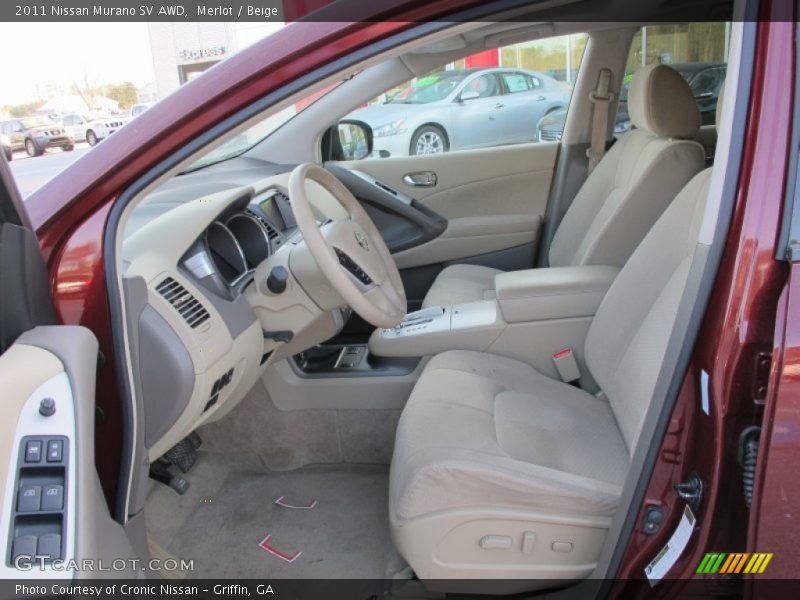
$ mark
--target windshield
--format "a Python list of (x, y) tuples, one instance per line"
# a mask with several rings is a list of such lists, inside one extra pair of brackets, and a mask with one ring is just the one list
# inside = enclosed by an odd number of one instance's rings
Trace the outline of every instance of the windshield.
[(323, 90), (316, 92), (281, 111), (256, 124), (213, 150), (184, 170), (183, 174), (240, 156), (258, 144), (312, 104), (340, 85), (340, 81)]
[(443, 100), (462, 82), (466, 75), (462, 73), (452, 73), (445, 71), (420, 78), (393, 96), (387, 103), (398, 104), (423, 104)]
[(53, 122), (43, 117), (28, 117), (20, 119), (20, 120), (23, 125), (26, 129), (31, 128), (50, 126), (54, 125)]

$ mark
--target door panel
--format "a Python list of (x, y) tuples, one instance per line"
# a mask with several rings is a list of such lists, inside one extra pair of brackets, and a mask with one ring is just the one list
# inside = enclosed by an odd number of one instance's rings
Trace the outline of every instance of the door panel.
[[(123, 559), (113, 574), (139, 578), (142, 573), (133, 560), (138, 558), (123, 527), (112, 519), (101, 489), (95, 466), (95, 386), (99, 344), (92, 333), (83, 327), (51, 325), (54, 321), (48, 276), (34, 233), (30, 229), (23, 205), (4, 159), (0, 159), (0, 336), (0, 468), (0, 541), (3, 546), (0, 577), (20, 579), (107, 577), (109, 572), (98, 570), (101, 557), (107, 562)], [(75, 572), (62, 562), (75, 559), (83, 570)], [(83, 561), (92, 560), (93, 569)]]
[[(97, 340), (86, 328), (67, 326), (45, 326), (26, 332), (0, 356), (0, 384), (5, 391), (3, 395), (3, 418), (0, 422), (0, 481), (4, 485), (0, 501), (0, 539), (5, 544), (1, 572), (3, 577), (34, 579), (45, 577), (69, 577), (72, 573), (55, 570), (49, 562), (41, 570), (37, 561), (31, 569), (14, 553), (25, 544), (19, 540), (35, 541), (41, 553), (43, 539), (55, 540), (59, 560), (98, 560), (101, 556), (132, 560), (138, 558), (122, 527), (111, 519), (94, 465), (95, 374), (97, 362)], [(32, 487), (39, 489), (40, 511), (22, 512), (17, 499)], [(53, 486), (61, 486), (63, 504), (46, 512), (44, 504)], [(39, 405), (44, 397), (54, 399), (55, 411), (51, 416), (42, 416)], [(30, 442), (39, 447), (39, 456), (30, 462), (26, 452)], [(55, 460), (51, 452), (50, 443), (61, 440), (60, 460)], [(137, 576), (134, 563), (130, 563), (127, 575)], [(92, 572), (74, 575), (92, 577)]]
[[(475, 256), (535, 243), (541, 220), (545, 212), (558, 147), (558, 143), (533, 143), (477, 150), (453, 152), (436, 155), (371, 159), (339, 163), (344, 167), (364, 172), (415, 200), (447, 220), (447, 227), (439, 236), (424, 243), (395, 253), (400, 268), (464, 261)], [(404, 182), (405, 174), (429, 170), (436, 174), (436, 185), (431, 187), (415, 187)], [(531, 253), (530, 266), (535, 258)]]

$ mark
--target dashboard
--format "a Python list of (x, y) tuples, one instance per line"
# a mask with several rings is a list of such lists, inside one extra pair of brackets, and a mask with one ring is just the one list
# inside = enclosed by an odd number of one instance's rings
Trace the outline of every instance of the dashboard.
[[(246, 185), (224, 185), (209, 193), (209, 186), (184, 186), (193, 197), (152, 195), (135, 208), (126, 228), (122, 246), (123, 285), (132, 364), (140, 379), (138, 393), (144, 410), (144, 443), (153, 461), (197, 427), (221, 418), (242, 400), (271, 362), (330, 338), (341, 329), (345, 318), (341, 310), (323, 310), (291, 276), (283, 293), (273, 295), (264, 290), (269, 270), (279, 265), (288, 274), (290, 257), (302, 242), (287, 192), (289, 173), (279, 173)], [(341, 209), (332, 196), (321, 198), (317, 211), (320, 224)]]
[(244, 209), (236, 207), (223, 213), (209, 225), (198, 240), (195, 248), (190, 250), (189, 256), (181, 261), (181, 265), (200, 280), (210, 275), (216, 277), (218, 286), (240, 289), (250, 281), (257, 266), (267, 259), (292, 237), (297, 231), (288, 196), (281, 189), (271, 188), (253, 198)]

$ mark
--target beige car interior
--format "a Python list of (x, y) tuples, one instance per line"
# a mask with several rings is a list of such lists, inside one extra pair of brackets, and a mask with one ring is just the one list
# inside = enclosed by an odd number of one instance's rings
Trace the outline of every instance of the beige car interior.
[[(698, 132), (700, 121), (698, 108), (690, 87), (677, 72), (664, 65), (652, 64), (634, 73), (629, 94), (629, 110), (634, 129), (621, 136), (584, 183), (561, 222), (549, 248), (549, 265), (553, 267), (592, 265), (622, 266), (650, 228), (682, 187), (705, 165), (703, 147), (693, 140)], [(492, 299), (496, 296), (495, 276), (501, 272), (492, 268), (470, 265), (455, 265), (442, 270), (424, 300), (423, 307), (455, 305), (476, 300)]]
[[(546, 254), (548, 267), (530, 268), (542, 241), (565, 146), (584, 150), (592, 144), (592, 93), (603, 71), (610, 72), (610, 91), (620, 91), (631, 41), (642, 23), (512, 22), (453, 23), (335, 72), (339, 84), (241, 156), (219, 165), (165, 176), (131, 201), (118, 227), (118, 281), (133, 425), (126, 514), (134, 527), (146, 522), (145, 550), (154, 556), (194, 558), (196, 571), (172, 576), (387, 579), (425, 585), (414, 593), (473, 591), (469, 579), (495, 580), (484, 591), (500, 594), (557, 587), (591, 577), (613, 540), (609, 534), (627, 481), (638, 476), (631, 465), (667, 353), (697, 243), (704, 216), (711, 175), (699, 136), (700, 118), (693, 92), (675, 69), (651, 64), (634, 72), (628, 103), (633, 129), (616, 139), (584, 181), (585, 166)], [(332, 123), (385, 90), (487, 48), (589, 31), (561, 142), (526, 143), (425, 156), (323, 160), (322, 140)], [(417, 244), (396, 244), (386, 205), (424, 214), (439, 228)], [(275, 559), (258, 546), (268, 533), (281, 550), (303, 552), (293, 563)], [(434, 286), (410, 305), (409, 273), (427, 275)], [(478, 256), (499, 257), (524, 266), (502, 270), (485, 264), (459, 264)], [(296, 504), (319, 500), (313, 510), (287, 510), (273, 501), (281, 496)], [(435, 172), (437, 185), (416, 186), (408, 174)], [(393, 197), (388, 205), (363, 200), (361, 189)], [(173, 468), (187, 451), (195, 456), (186, 474)], [(42, 356), (54, 377), (62, 368), (56, 358)], [(613, 117), (606, 126), (606, 141), (613, 140)], [(348, 330), (358, 317), (368, 328)], [(272, 116), (273, 106), (248, 125)]]

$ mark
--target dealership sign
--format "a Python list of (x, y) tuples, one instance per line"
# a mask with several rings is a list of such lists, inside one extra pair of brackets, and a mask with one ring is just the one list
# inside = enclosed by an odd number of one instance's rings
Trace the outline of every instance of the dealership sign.
[(178, 56), (179, 60), (188, 61), (194, 61), (221, 56), (226, 53), (226, 48), (223, 46), (217, 46), (213, 47), (194, 50), (185, 49), (178, 51)]

